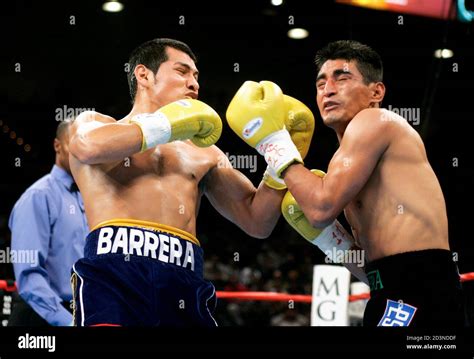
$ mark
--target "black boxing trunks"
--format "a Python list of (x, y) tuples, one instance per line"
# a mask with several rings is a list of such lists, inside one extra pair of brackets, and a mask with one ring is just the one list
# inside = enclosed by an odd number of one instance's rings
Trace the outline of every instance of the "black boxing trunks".
[(369, 281), (371, 297), (366, 306), (363, 322), (364, 326), (402, 326), (425, 327), (458, 327), (465, 326), (465, 319), (464, 304), (459, 274), (457, 266), (453, 259), (453, 253), (447, 250), (431, 249), (418, 251), (402, 253), (382, 258), (368, 263), (365, 269)]
[(197, 239), (187, 232), (171, 227), (149, 222), (125, 219), (108, 221), (96, 226), (87, 237), (84, 257), (74, 264), (72, 274), (74, 305), (74, 321), (77, 326), (132, 326), (213, 327), (217, 326), (212, 314), (216, 304), (215, 288), (211, 283), (203, 278), (203, 251)]

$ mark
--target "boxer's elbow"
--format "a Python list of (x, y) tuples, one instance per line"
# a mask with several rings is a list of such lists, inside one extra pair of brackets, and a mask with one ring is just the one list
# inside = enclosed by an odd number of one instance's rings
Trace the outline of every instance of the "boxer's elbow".
[(252, 237), (259, 239), (264, 239), (268, 238), (271, 234), (272, 233), (272, 229), (265, 229), (259, 228), (252, 232)]
[(268, 238), (271, 234), (273, 230), (273, 226), (272, 228), (265, 226), (260, 223), (258, 224), (254, 224), (250, 222), (246, 222), (248, 223), (241, 227), (248, 236), (259, 239), (264, 239)]
[(247, 232), (248, 235), (254, 238), (259, 239), (265, 239), (269, 237), (272, 231), (264, 232), (260, 231), (257, 231), (253, 232)]
[(98, 146), (91, 142), (87, 140), (81, 136), (76, 135), (70, 142), (69, 147), (69, 151), (82, 163), (91, 165), (92, 164), (100, 163), (99, 158), (101, 152)]
[(312, 206), (309, 213), (308, 218), (309, 221), (314, 228), (322, 229), (330, 225), (337, 217), (337, 212), (334, 204), (331, 200), (327, 199), (323, 199), (314, 203), (317, 205)]
[(318, 214), (320, 213), (313, 215), (309, 220), (313, 228), (323, 229), (330, 225), (335, 219), (335, 217), (330, 217), (325, 214)]

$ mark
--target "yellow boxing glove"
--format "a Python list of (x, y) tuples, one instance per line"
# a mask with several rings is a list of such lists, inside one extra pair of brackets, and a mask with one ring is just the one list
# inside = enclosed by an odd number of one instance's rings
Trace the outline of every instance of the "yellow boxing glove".
[(314, 116), (308, 107), (300, 101), (290, 96), (284, 95), (286, 107), (288, 112), (288, 115), (285, 121), (285, 125), (291, 136), (292, 141), (296, 146), (303, 160), (308, 153), (315, 127), (315, 121)]
[(137, 124), (140, 128), (143, 135), (141, 150), (142, 152), (157, 145), (167, 143), (172, 141), (189, 139), (196, 145), (200, 147), (207, 147), (213, 145), (219, 138), (222, 132), (222, 122), (216, 111), (206, 104), (198, 100), (190, 99), (176, 101), (164, 106), (153, 113), (140, 114), (133, 117), (130, 122)]
[(263, 81), (259, 83), (251, 81), (246, 81), (237, 92), (229, 105), (226, 115), (229, 125), (236, 134), (248, 144), (256, 149), (260, 154), (264, 156), (267, 163), (273, 172), (279, 177), (282, 171), (295, 161), (303, 163), (300, 153), (292, 141), (289, 133), (285, 128), (285, 123), (287, 115), (287, 110), (282, 91), (276, 84), (268, 81)]
[[(288, 191), (284, 197), (281, 206), (282, 213), (287, 222), (303, 237), (312, 244), (320, 248), (332, 262), (339, 262), (336, 254), (340, 250), (345, 251), (351, 249), (355, 242), (353, 238), (336, 219), (329, 227), (322, 229), (314, 228), (305, 216), (292, 194)], [(325, 172), (318, 170), (312, 170), (313, 173), (322, 178), (325, 176)]]
[[(285, 128), (289, 131), (292, 140), (301, 155), (302, 159), (304, 159), (308, 153), (315, 126), (315, 121), (314, 116), (309, 108), (300, 101), (290, 96), (284, 95), (284, 99), (286, 110)], [(271, 169), (267, 167), (263, 177), (264, 183), (269, 187), (279, 190), (286, 189), (286, 186), (283, 180), (277, 177), (275, 173), (273, 173)]]

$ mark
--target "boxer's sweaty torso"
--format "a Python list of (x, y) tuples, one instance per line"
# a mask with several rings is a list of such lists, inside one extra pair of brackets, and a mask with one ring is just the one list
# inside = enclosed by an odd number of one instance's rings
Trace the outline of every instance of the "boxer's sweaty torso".
[(390, 142), (388, 147), (382, 155), (368, 181), (356, 197), (345, 209), (345, 214), (352, 227), (358, 245), (366, 251), (366, 258), (370, 261), (398, 253), (432, 248), (449, 249), (446, 207), (440, 185), (428, 161), (423, 143), (417, 132), (410, 126), (406, 120), (394, 114), (386, 118), (390, 121)]
[(200, 189), (200, 183), (206, 175), (217, 163), (218, 159), (214, 148), (200, 148), (194, 145), (189, 141), (176, 141), (169, 144), (160, 145), (143, 153), (138, 153), (118, 163), (101, 165), (92, 165), (82, 164), (71, 155), (71, 169), (78, 184), (84, 199), (88, 221), (91, 228), (102, 222), (118, 218), (124, 218), (149, 221), (175, 227), (195, 235), (196, 218), (202, 193)]

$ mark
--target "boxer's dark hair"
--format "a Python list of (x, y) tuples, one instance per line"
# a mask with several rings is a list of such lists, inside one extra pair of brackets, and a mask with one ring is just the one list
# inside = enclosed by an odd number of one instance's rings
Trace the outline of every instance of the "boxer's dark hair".
[(129, 58), (128, 65), (129, 63), (129, 70), (127, 75), (129, 87), (130, 95), (133, 103), (134, 102), (137, 90), (137, 82), (134, 73), (136, 66), (141, 64), (145, 66), (155, 74), (162, 63), (168, 60), (168, 57), (166, 52), (166, 48), (169, 47), (179, 50), (189, 55), (194, 62), (197, 62), (196, 57), (188, 45), (180, 41), (166, 38), (158, 38), (145, 42), (133, 50)]
[(349, 61), (354, 60), (356, 61), (356, 65), (363, 77), (364, 83), (367, 84), (374, 82), (379, 82), (383, 81), (383, 65), (380, 55), (370, 47), (357, 41), (347, 40), (341, 40), (330, 43), (316, 53), (315, 62), (318, 74), (323, 64), (328, 60), (332, 60), (341, 59)]

